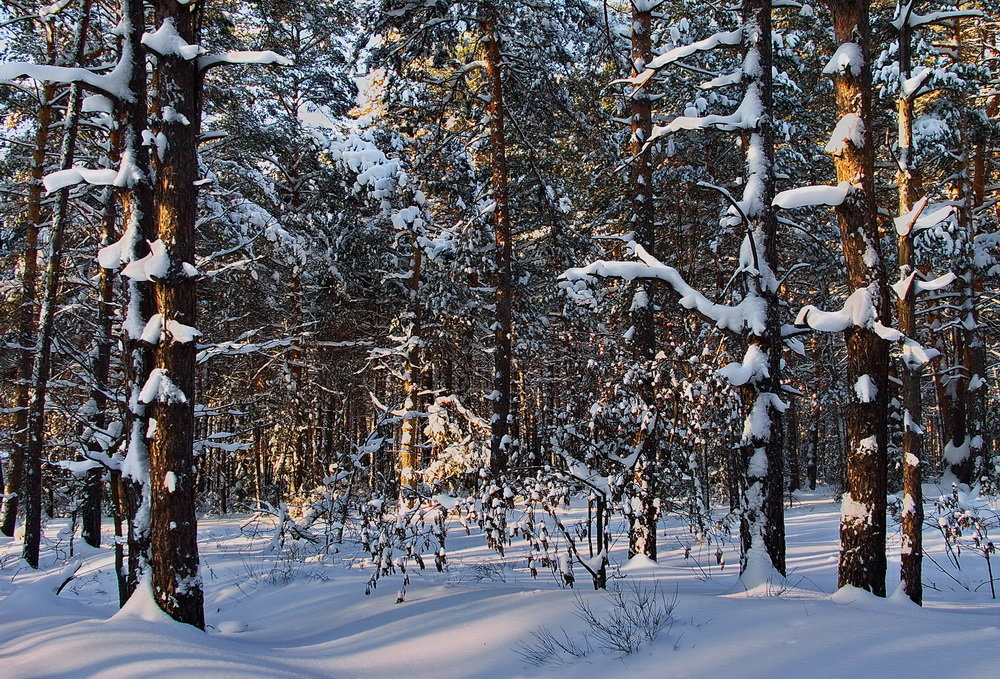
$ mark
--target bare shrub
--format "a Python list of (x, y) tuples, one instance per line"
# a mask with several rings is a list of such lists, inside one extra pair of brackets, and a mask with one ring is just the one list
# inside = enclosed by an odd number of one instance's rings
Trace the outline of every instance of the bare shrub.
[(537, 666), (548, 664), (560, 664), (588, 656), (595, 650), (620, 657), (635, 653), (642, 645), (653, 642), (664, 630), (669, 630), (675, 620), (676, 594), (668, 599), (658, 582), (645, 586), (633, 581), (628, 581), (607, 591), (602, 599), (605, 605), (576, 596), (574, 615), (587, 625), (585, 630), (572, 634), (562, 627), (557, 633), (543, 626), (532, 631), (532, 640), (519, 642), (514, 650), (526, 663)]

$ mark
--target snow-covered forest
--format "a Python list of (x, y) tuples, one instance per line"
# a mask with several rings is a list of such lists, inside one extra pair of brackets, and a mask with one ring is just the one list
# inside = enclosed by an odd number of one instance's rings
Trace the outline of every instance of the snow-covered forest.
[(993, 1), (741, 0), (314, 0), (0, 0), (0, 473), (0, 674), (9, 677), (190, 677), (825, 676), (991, 677), (1000, 674), (993, 539), (1000, 531), (1000, 296), (1000, 3)]

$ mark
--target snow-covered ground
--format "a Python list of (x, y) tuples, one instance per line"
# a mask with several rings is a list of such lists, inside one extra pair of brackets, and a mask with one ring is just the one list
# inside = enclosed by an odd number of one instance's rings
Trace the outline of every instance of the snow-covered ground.
[[(400, 577), (388, 576), (369, 597), (364, 592), (371, 572), (352, 548), (324, 558), (267, 551), (270, 535), (240, 529), (248, 517), (206, 518), (200, 521), (202, 568), (206, 586), (207, 633), (168, 621), (140, 596), (118, 613), (110, 549), (85, 551), (78, 577), (56, 597), (50, 585), (62, 565), (49, 549), (42, 573), (28, 572), (18, 560), (19, 543), (0, 537), (0, 677), (332, 677), (357, 678), (540, 677), (773, 678), (792, 677), (963, 677), (1000, 677), (1000, 605), (992, 601), (984, 557), (966, 549), (961, 556), (962, 573), (925, 564), (926, 606), (922, 609), (898, 597), (883, 600), (845, 589), (835, 594), (838, 506), (820, 491), (801, 494), (787, 513), (789, 579), (766, 596), (746, 594), (737, 581), (735, 544), (722, 545), (725, 567), (716, 564), (716, 545), (696, 545), (681, 521), (668, 519), (660, 539), (661, 562), (624, 561), (624, 539), (616, 541), (614, 587), (633, 582), (648, 588), (656, 581), (665, 601), (675, 601), (673, 626), (626, 658), (594, 648), (586, 657), (539, 666), (527, 663), (518, 649), (538, 638), (538, 627), (575, 639), (588, 627), (578, 616), (580, 600), (600, 612), (611, 606), (608, 595), (592, 591), (586, 573), (578, 566), (576, 590), (563, 589), (547, 571), (533, 581), (525, 569), (524, 551), (515, 543), (502, 557), (484, 547), (480, 536), (455, 529), (448, 536), (449, 569), (441, 574), (432, 569), (414, 574), (404, 603), (395, 604)], [(929, 553), (943, 567), (947, 562), (940, 532), (932, 528), (926, 532)], [(890, 553), (889, 591), (898, 583), (897, 530)], [(49, 548), (66, 524), (55, 520), (48, 527)]]

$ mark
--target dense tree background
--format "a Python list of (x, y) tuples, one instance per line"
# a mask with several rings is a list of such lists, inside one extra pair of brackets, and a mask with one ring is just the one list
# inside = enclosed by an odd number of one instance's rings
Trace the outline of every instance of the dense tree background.
[[(741, 244), (747, 229), (722, 193), (742, 194), (747, 139), (720, 129), (682, 129), (646, 147), (634, 136), (635, 12), (646, 13), (652, 57), (745, 25), (739, 8), (678, 0), (627, 5), (554, 0), (243, 2), (196, 2), (203, 53), (272, 50), (292, 62), (231, 64), (205, 71), (200, 89), (196, 205), (197, 331), (193, 444), (199, 512), (273, 511), (305, 534), (321, 514), (333, 524), (357, 521), (365, 540), (413, 551), (413, 532), (392, 536), (393, 520), (449, 492), (498, 550), (512, 536), (504, 512), (517, 503), (545, 512), (572, 493), (583, 493), (598, 509), (593, 530), (604, 531), (608, 513), (623, 513), (637, 532), (651, 515), (655, 556), (655, 519), (664, 512), (685, 514), (699, 539), (737, 541), (746, 476), (741, 393), (716, 372), (744, 356), (741, 340), (682, 308), (660, 283), (609, 278), (586, 286), (564, 279), (564, 271), (599, 260), (635, 260), (627, 242), (635, 238), (706, 297), (721, 304), (742, 300)], [(121, 483), (128, 473), (132, 349), (124, 325), (131, 296), (128, 276), (97, 266), (98, 248), (118, 241), (134, 216), (134, 189), (96, 181), (46, 193), (40, 179), (62, 167), (118, 168), (127, 123), (122, 105), (107, 106), (86, 87), (33, 79), (2, 65), (0, 150), (0, 452), (6, 490), (3, 532), (11, 533), (21, 497), (29, 387), (55, 225), (63, 219), (40, 463), (42, 516), (72, 515), (83, 523), (104, 511), (127, 534), (142, 500)], [(996, 488), (997, 401), (1000, 178), (999, 9), (993, 0), (960, 3), (872, 4), (869, 55), (875, 93), (866, 130), (872, 139), (874, 225), (891, 285), (899, 279), (901, 150), (898, 122), (914, 81), (900, 82), (900, 40), (908, 40), (909, 72), (926, 88), (912, 98), (912, 149), (905, 157), (916, 193), (941, 220), (914, 227), (912, 267), (924, 281), (953, 271), (955, 281), (917, 297), (911, 339), (940, 352), (918, 381), (924, 479), (947, 473), (959, 483)], [(844, 335), (792, 328), (803, 305), (837, 311), (851, 294), (835, 209), (811, 206), (779, 212), (775, 270), (790, 349), (784, 352), (783, 488), (847, 487), (852, 393)], [(778, 190), (837, 183), (833, 157), (825, 149), (839, 118), (827, 65), (836, 46), (832, 22), (845, 8), (785, 3), (771, 10), (774, 28), (774, 173)], [(0, 5), (0, 60), (110, 71), (124, 49), (117, 2), (6, 2)], [(703, 84), (739, 70), (743, 52), (739, 40), (695, 51), (644, 83), (652, 126), (680, 117), (728, 114), (741, 102), (739, 88)], [(904, 415), (899, 350), (894, 346), (888, 374), (888, 491), (902, 489)], [(637, 229), (633, 163), (648, 159), (652, 220), (641, 234)], [(151, 108), (151, 129), (170, 134), (161, 101)], [(897, 28), (904, 11), (921, 18), (905, 36)], [(67, 162), (65, 137), (76, 116), (77, 140)], [(149, 58), (150, 73), (163, 78), (162, 58)], [(881, 321), (897, 327), (887, 296)], [(151, 9), (144, 14), (146, 33), (157, 29)], [(132, 539), (122, 559), (144, 548)]]

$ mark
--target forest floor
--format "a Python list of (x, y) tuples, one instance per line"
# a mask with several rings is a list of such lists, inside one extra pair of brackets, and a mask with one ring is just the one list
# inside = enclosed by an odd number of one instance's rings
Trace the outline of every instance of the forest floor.
[[(949, 564), (941, 533), (931, 524), (924, 535), (932, 561), (925, 560), (926, 606), (921, 608), (898, 596), (879, 600), (861, 591), (836, 590), (839, 505), (823, 490), (798, 494), (787, 513), (789, 579), (763, 592), (746, 593), (738, 582), (736, 544), (722, 543), (724, 568), (716, 562), (717, 545), (696, 544), (682, 520), (668, 517), (660, 534), (660, 564), (638, 559), (626, 563), (624, 537), (616, 541), (612, 586), (628, 594), (633, 584), (649, 592), (655, 584), (659, 603), (673, 605), (673, 623), (628, 656), (602, 648), (592, 628), (579, 617), (582, 604), (604, 621), (612, 620), (616, 609), (608, 594), (593, 591), (585, 571), (578, 566), (576, 589), (564, 589), (548, 570), (533, 580), (525, 568), (525, 548), (515, 542), (502, 557), (485, 547), (481, 536), (456, 529), (448, 534), (448, 569), (414, 572), (403, 603), (396, 604), (400, 575), (388, 575), (368, 597), (364, 593), (372, 570), (350, 549), (323, 557), (296, 550), (269, 551), (268, 525), (249, 524), (247, 515), (200, 520), (202, 568), (206, 592), (207, 634), (169, 620), (140, 596), (118, 613), (110, 549), (86, 550), (77, 577), (58, 596), (51, 590), (65, 559), (65, 521), (50, 521), (42, 572), (28, 571), (18, 558), (18, 541), (0, 537), (0, 675), (8, 679), (54, 677), (329, 677), (333, 678), (568, 677), (735, 678), (830, 677), (984, 678), (1000, 676), (1000, 603), (992, 599), (984, 556), (966, 548), (959, 559), (961, 573)], [(538, 646), (541, 628), (588, 651), (583, 657), (557, 656)], [(898, 526), (890, 520), (889, 592), (898, 584)], [(525, 644), (549, 660), (542, 665), (529, 663)], [(979, 514), (995, 523), (990, 503), (981, 502)]]

